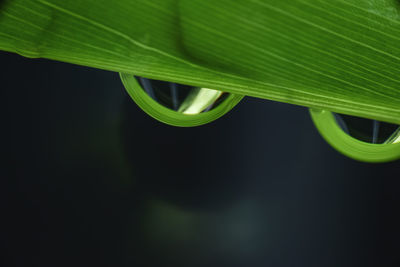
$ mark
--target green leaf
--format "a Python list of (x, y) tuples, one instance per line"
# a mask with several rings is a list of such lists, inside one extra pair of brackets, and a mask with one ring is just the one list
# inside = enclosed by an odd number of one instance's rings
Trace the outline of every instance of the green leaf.
[(28, 57), (40, 57), (156, 79), (221, 90), (234, 93), (300, 105), (400, 124), (400, 14), (400, 2), (396, 0), (369, 1), (365, 0), (122, 0), (115, 1), (95, 0), (78, 1), (73, 0), (6, 0), (0, 3), (0, 49), (15, 52)]

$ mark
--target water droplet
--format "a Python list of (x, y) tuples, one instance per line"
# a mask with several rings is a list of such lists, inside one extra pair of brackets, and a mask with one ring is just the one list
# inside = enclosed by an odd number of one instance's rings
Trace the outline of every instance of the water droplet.
[(225, 93), (217, 90), (197, 87), (179, 84), (170, 82), (154, 80), (140, 77), (135, 77), (143, 90), (155, 101), (165, 107), (180, 113), (187, 115), (194, 115), (213, 110), (221, 104), (229, 95), (229, 93)]
[(338, 124), (344, 132), (357, 139), (364, 142), (376, 144), (391, 143), (400, 143), (400, 127), (399, 125), (373, 120), (357, 117), (346, 115), (333, 113)]

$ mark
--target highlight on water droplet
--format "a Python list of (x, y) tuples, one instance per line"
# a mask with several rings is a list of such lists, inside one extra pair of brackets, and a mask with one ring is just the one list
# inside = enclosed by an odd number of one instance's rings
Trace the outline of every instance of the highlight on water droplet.
[(171, 82), (153, 80), (140, 77), (136, 77), (143, 90), (156, 102), (174, 111), (188, 115), (195, 115), (204, 112), (208, 112), (215, 108), (225, 100), (229, 94), (217, 90), (184, 85)]
[(156, 80), (136, 76), (129, 74), (120, 74), (123, 83), (127, 91), (133, 100), (147, 113), (154, 118), (160, 121), (170, 125), (186, 127), (202, 125), (214, 121), (232, 109), (235, 105), (239, 103), (243, 96), (236, 95), (214, 89), (185, 85), (173, 82)]

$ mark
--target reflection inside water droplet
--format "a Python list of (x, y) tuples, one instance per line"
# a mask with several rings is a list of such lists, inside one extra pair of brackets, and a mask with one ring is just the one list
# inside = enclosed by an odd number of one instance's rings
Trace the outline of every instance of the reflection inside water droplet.
[(375, 144), (394, 143), (400, 143), (400, 126), (395, 124), (388, 123), (379, 121), (362, 118), (346, 115), (333, 113), (338, 124), (342, 129), (345, 132), (351, 136), (361, 141)]
[(219, 106), (230, 94), (216, 90), (185, 85), (170, 82), (154, 80), (140, 77), (136, 77), (143, 90), (155, 101), (165, 107), (178, 112), (188, 115), (193, 115), (212, 110)]

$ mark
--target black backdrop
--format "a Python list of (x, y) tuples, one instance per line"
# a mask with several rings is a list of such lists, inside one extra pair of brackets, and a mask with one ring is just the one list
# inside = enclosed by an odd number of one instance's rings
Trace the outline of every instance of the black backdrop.
[(166, 126), (148, 117), (131, 101), (115, 73), (44, 60), (26, 59), (14, 54), (0, 53), (1, 70), (1, 146), (2, 156), (0, 172), (0, 266), (283, 266), (400, 266), (400, 234), (398, 213), (400, 205), (400, 162), (375, 165), (357, 162), (340, 155), (325, 143), (314, 128), (305, 108), (248, 97), (225, 117), (206, 126), (187, 129)]

